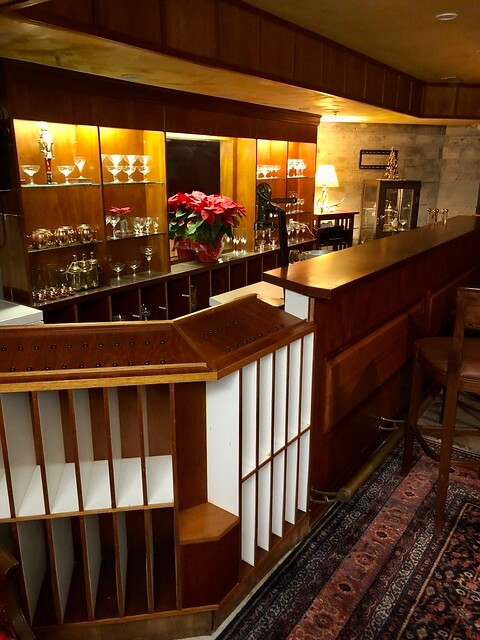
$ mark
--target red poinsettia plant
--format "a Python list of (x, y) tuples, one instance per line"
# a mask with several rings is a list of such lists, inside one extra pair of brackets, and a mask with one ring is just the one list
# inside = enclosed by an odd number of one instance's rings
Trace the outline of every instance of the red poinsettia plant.
[(178, 193), (168, 198), (169, 224), (169, 238), (209, 245), (215, 249), (224, 235), (233, 238), (233, 231), (240, 223), (240, 219), (246, 215), (245, 208), (227, 196), (213, 194), (209, 195), (199, 191), (194, 191), (190, 193)]

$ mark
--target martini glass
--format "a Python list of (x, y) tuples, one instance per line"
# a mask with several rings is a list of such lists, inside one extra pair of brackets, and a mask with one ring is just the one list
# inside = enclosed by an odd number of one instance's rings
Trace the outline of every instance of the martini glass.
[(129, 165), (122, 168), (123, 172), (127, 175), (128, 179), (127, 181), (131, 183), (134, 182), (133, 178), (131, 177), (136, 170), (136, 167), (132, 165)]
[(114, 167), (118, 167), (124, 156), (122, 155), (124, 154), (109, 154), (108, 157)]
[(121, 279), (120, 278), (120, 274), (123, 270), (125, 266), (125, 264), (121, 262), (113, 262), (112, 261), (111, 266), (113, 270), (117, 275), (117, 280)]
[(119, 173), (120, 173), (122, 169), (120, 167), (116, 166), (111, 166), (107, 167), (108, 171), (112, 174), (113, 180), (113, 182), (117, 183), (120, 182), (117, 177)]
[(21, 165), (22, 170), (28, 175), (30, 180), (29, 184), (31, 185), (35, 184), (33, 178), (33, 177), (39, 170), (39, 165)]
[(86, 161), (86, 158), (82, 156), (74, 156), (74, 163), (76, 166), (79, 172), (78, 180), (85, 180), (85, 179), (82, 174)]
[(110, 215), (110, 219), (109, 221), (112, 227), (112, 238), (117, 240), (116, 235), (116, 227), (120, 220), (120, 216), (113, 214), (115, 215)]
[(125, 157), (129, 166), (133, 166), (138, 157), (136, 154), (126, 154)]
[(151, 273), (151, 262), (155, 251), (152, 247), (148, 246), (146, 246), (141, 248), (141, 251), (145, 256), (147, 263), (147, 271)]
[(58, 168), (59, 172), (65, 177), (65, 184), (71, 184), (68, 179), (68, 178), (73, 171), (74, 169), (74, 165), (59, 165)]
[(151, 171), (151, 167), (147, 165), (141, 165), (139, 168), (139, 170), (142, 174), (144, 176), (143, 180), (144, 182), (147, 181), (147, 174)]

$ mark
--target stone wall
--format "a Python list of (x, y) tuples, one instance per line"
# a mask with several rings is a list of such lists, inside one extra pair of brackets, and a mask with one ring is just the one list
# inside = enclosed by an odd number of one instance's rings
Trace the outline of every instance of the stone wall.
[[(420, 198), (418, 226), (425, 224), (429, 207), (449, 208), (451, 215), (474, 213), (476, 209), (480, 175), (480, 124), (462, 127), (421, 125), (399, 125), (332, 123), (320, 123), (318, 131), (317, 164), (331, 164), (335, 165), (340, 187), (329, 189), (329, 203), (345, 198), (340, 210), (361, 211), (363, 179), (383, 178), (384, 170), (359, 169), (360, 150), (389, 150), (392, 146), (398, 150), (399, 179), (421, 180), (422, 185)], [(356, 221), (357, 235), (360, 224), (360, 215)]]

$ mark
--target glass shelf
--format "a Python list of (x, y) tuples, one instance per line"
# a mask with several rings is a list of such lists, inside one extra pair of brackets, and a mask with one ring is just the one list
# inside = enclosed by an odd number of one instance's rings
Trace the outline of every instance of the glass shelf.
[(151, 184), (162, 185), (165, 183), (162, 181), (152, 181), (154, 180), (148, 181), (139, 180), (137, 181), (128, 182), (124, 181), (109, 181), (103, 182), (104, 186), (111, 186), (109, 185), (119, 186), (144, 185)]
[(145, 237), (156, 236), (166, 235), (167, 232), (159, 232), (145, 233), (137, 234), (133, 231), (129, 231), (122, 234), (123, 235), (118, 235), (114, 237), (112, 236), (107, 236), (106, 240), (110, 242), (121, 240), (129, 240), (137, 238)]
[(88, 242), (71, 242), (63, 244), (52, 244), (46, 247), (38, 248), (29, 248), (28, 251), (29, 254), (33, 253), (37, 253), (61, 249), (69, 249), (79, 247), (85, 247), (95, 245), (102, 244), (102, 241), (98, 240), (93, 240)]
[(37, 188), (50, 188), (81, 187), (99, 187), (101, 183), (84, 180), (86, 181), (79, 182), (59, 183), (54, 182), (50, 184), (21, 184), (21, 187), (30, 189)]

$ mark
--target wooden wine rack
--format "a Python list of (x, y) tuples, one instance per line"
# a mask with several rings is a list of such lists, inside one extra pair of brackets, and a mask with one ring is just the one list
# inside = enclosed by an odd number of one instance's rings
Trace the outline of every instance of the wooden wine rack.
[(250, 296), (173, 321), (6, 327), (0, 333), (0, 544), (21, 561), (21, 594), (26, 615), (39, 636), (60, 637), (78, 623), (90, 626), (122, 618), (126, 622), (182, 612), (217, 608), (241, 583), (241, 565), (253, 568), (306, 516), (312, 387), (313, 325)]

